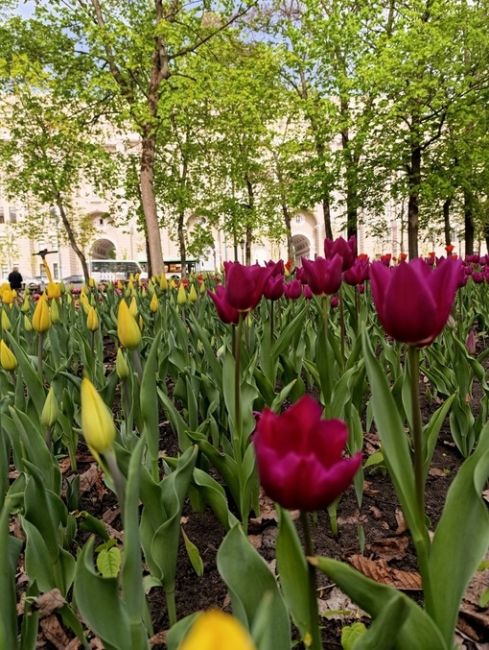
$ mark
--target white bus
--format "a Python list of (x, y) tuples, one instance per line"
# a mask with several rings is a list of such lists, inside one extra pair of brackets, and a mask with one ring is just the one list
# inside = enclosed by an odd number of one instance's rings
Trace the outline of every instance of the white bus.
[(143, 271), (140, 263), (133, 260), (117, 260), (108, 259), (104, 260), (92, 260), (90, 263), (90, 275), (96, 282), (106, 281), (128, 280), (131, 275), (139, 274), (140, 279), (147, 279), (147, 272)]

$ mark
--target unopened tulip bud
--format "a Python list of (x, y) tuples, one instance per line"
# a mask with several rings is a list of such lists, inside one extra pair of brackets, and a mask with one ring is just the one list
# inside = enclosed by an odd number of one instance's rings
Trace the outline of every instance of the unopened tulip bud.
[(158, 309), (158, 299), (156, 293), (153, 293), (150, 303), (150, 308), (151, 312), (155, 313)]
[(234, 650), (256, 650), (256, 647), (248, 633), (239, 620), (231, 615), (218, 610), (210, 610), (199, 615), (189, 631), (184, 638), (178, 650), (207, 650), (221, 648), (228, 648)]
[(24, 314), (25, 313), (29, 312), (30, 308), (30, 295), (28, 291), (27, 290), (24, 296), (23, 302), (21, 306), (21, 310)]
[(127, 349), (132, 349), (137, 347), (141, 340), (141, 333), (137, 323), (134, 317), (131, 313), (125, 300), (122, 300), (119, 305), (117, 324), (117, 331), (120, 344)]
[(180, 284), (177, 295), (177, 303), (178, 305), (182, 305), (186, 304), (187, 300), (187, 296), (184, 285)]
[(89, 331), (95, 331), (98, 329), (99, 325), (99, 321), (97, 313), (94, 307), (90, 306), (87, 317), (87, 322), (86, 320), (87, 327)]
[(136, 317), (138, 313), (138, 309), (136, 300), (135, 296), (133, 296), (130, 303), (129, 308), (130, 313), (135, 317)]
[(0, 364), (4, 370), (11, 371), (15, 370), (17, 366), (17, 362), (16, 358), (14, 354), (3, 340), (0, 340)]
[(116, 359), (116, 372), (120, 380), (124, 380), (128, 378), (130, 374), (129, 367), (124, 354), (121, 348), (118, 348)]
[(160, 277), (159, 284), (160, 290), (165, 291), (167, 291), (168, 287), (168, 282), (165, 274), (163, 272)]
[(59, 308), (58, 303), (54, 299), (51, 304), (50, 311), (51, 322), (54, 323), (59, 321), (60, 317)]
[(111, 449), (116, 435), (116, 431), (112, 415), (108, 407), (103, 400), (92, 383), (88, 378), (83, 378), (81, 386), (81, 428), (86, 441), (89, 447), (99, 454), (103, 454)]
[(88, 283), (89, 287), (94, 288), (96, 287), (96, 282), (94, 278), (90, 277)]
[(40, 333), (44, 332), (48, 330), (51, 324), (51, 320), (49, 308), (46, 295), (42, 294), (37, 303), (33, 314), (32, 321), (32, 325), (34, 330)]
[(203, 281), (200, 283), (199, 292), (202, 294), (206, 293), (206, 286), (204, 281)]
[(189, 292), (188, 299), (192, 304), (198, 300), (198, 296), (194, 284), (192, 284)]
[(31, 321), (27, 315), (24, 315), (24, 319), (23, 320), (24, 324), (24, 328), (26, 332), (29, 332), (33, 330), (32, 324)]
[(59, 413), (59, 409), (57, 400), (54, 391), (53, 387), (51, 386), (45, 401), (41, 414), (40, 420), (42, 425), (47, 428), (53, 426), (57, 420)]
[(10, 330), (11, 328), (11, 323), (6, 311), (2, 308), (1, 319), (1, 324), (2, 330)]

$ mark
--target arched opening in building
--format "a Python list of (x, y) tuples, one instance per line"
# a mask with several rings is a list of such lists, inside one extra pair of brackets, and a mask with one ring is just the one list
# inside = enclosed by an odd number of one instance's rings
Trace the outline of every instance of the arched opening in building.
[(107, 239), (98, 239), (93, 243), (91, 250), (91, 257), (93, 260), (97, 260), (116, 259), (116, 248), (113, 242)]
[(293, 235), (292, 238), (292, 243), (294, 250), (294, 261), (296, 266), (301, 266), (301, 257), (310, 258), (311, 247), (309, 239), (303, 235)]

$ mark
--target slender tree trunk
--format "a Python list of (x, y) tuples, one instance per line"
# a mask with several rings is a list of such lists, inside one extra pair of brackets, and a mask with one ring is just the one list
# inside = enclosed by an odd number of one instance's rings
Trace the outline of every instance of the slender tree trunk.
[(146, 223), (152, 274), (161, 274), (164, 270), (164, 266), (159, 225), (158, 221), (156, 201), (153, 184), (154, 180), (154, 171), (156, 144), (156, 136), (150, 133), (143, 137), (142, 144), (140, 174), (140, 182), (142, 206), (144, 213)]
[(181, 268), (181, 273), (182, 277), (185, 277), (187, 273), (186, 264), (186, 249), (184, 223), (184, 211), (180, 211), (178, 218), (177, 228), (179, 247), (180, 252)]
[[(139, 201), (139, 207), (137, 211), (138, 215), (138, 220), (142, 225), (144, 234), (147, 265), (147, 270), (148, 278), (153, 275), (152, 270), (151, 259), (148, 234), (147, 224), (145, 219), (142, 201), (141, 190), (141, 185), (139, 182), (137, 185), (137, 193)], [(135, 176), (137, 175), (136, 162), (135, 160), (131, 163)]]
[(451, 236), (450, 213), (450, 209), (453, 198), (451, 196), (444, 201), (443, 206), (444, 231), (445, 237), (445, 245), (447, 246), (451, 245)]
[(333, 239), (333, 233), (331, 223), (331, 216), (330, 199), (329, 192), (323, 195), (322, 204), (323, 216), (325, 231), (325, 236), (329, 239)]
[(465, 256), (474, 254), (474, 233), (473, 210), (473, 198), (471, 192), (465, 187), (463, 191), (464, 201), (464, 218), (465, 240)]
[(489, 256), (489, 222), (486, 222), (484, 226), (484, 237), (486, 245), (487, 253)]
[(287, 247), (287, 252), (288, 260), (294, 260), (295, 254), (292, 241), (291, 224), (291, 217), (287, 202), (287, 199), (284, 180), (282, 170), (279, 159), (276, 152), (272, 152), (275, 162), (275, 166), (276, 174), (279, 186), (280, 198), (283, 217), (286, 231)]
[(75, 235), (66, 213), (63, 200), (61, 194), (57, 193), (57, 207), (71, 247), (79, 259), (82, 267), (85, 283), (88, 284), (90, 277), (89, 269), (85, 255), (82, 249), (78, 245), (76, 241)]
[(246, 182), (248, 199), (249, 213), (247, 220), (246, 226), (245, 237), (245, 263), (250, 266), (251, 263), (251, 257), (252, 235), (252, 226), (251, 219), (253, 218), (255, 205), (254, 190), (252, 183), (247, 173), (245, 180)]
[[(341, 132), (342, 147), (344, 158), (346, 182), (346, 198), (347, 220), (347, 238), (353, 236), (357, 237), (357, 219), (358, 203), (356, 183), (357, 171), (357, 164), (351, 150), (349, 130), (346, 125)], [(349, 104), (348, 97), (342, 96), (340, 100), (340, 111), (343, 123), (348, 124), (350, 116), (349, 113)]]
[(411, 143), (411, 150), (410, 163), (408, 171), (408, 185), (409, 189), (408, 210), (408, 251), (410, 260), (418, 257), (418, 243), (419, 221), (419, 192), (421, 177), (421, 149), (419, 142)]

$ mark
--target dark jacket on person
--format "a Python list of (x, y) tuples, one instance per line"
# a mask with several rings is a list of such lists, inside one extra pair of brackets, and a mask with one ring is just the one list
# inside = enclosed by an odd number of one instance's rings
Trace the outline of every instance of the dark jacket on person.
[(21, 274), (18, 271), (14, 270), (9, 274), (8, 279), (9, 283), (12, 290), (18, 290), (22, 288), (22, 283), (23, 279)]

